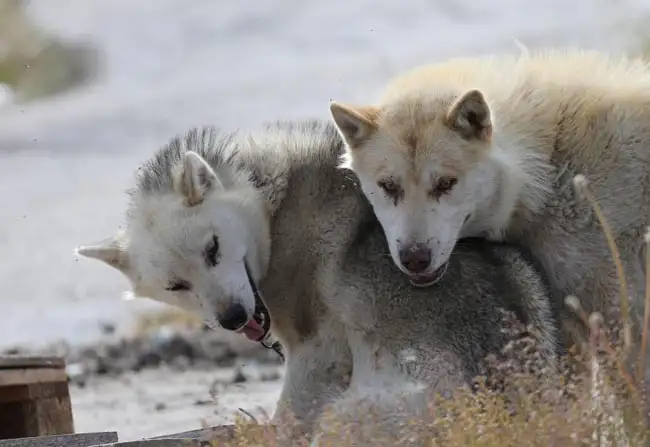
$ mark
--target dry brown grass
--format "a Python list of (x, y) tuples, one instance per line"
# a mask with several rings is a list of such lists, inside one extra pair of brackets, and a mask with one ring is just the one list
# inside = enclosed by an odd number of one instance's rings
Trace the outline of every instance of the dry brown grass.
[[(402, 440), (385, 439), (382, 430), (372, 431), (358, 424), (362, 420), (372, 427), (374, 414), (363, 412), (357, 421), (331, 425), (330, 442), (319, 445), (345, 446), (358, 445), (412, 445), (462, 447), (478, 447), (619, 446), (644, 446), (648, 440), (644, 417), (643, 381), (645, 356), (641, 350), (636, 376), (626, 369), (626, 356), (633, 341), (629, 335), (625, 279), (621, 277), (622, 321), (605, 326), (600, 314), (587, 315), (576, 297), (567, 297), (567, 303), (580, 317), (589, 329), (590, 337), (587, 350), (573, 350), (560, 361), (558, 374), (553, 374), (543, 366), (536, 354), (534, 337), (526, 336), (517, 337), (500, 353), (487, 360), (488, 373), (477, 380), (473, 390), (459, 390), (452, 400), (431, 398), (426, 422), (414, 421), (399, 433), (392, 433)], [(277, 441), (275, 430), (241, 419), (237, 423), (236, 439), (230, 443), (217, 442), (212, 445), (227, 445), (240, 447), (288, 445)], [(605, 218), (589, 191), (586, 180), (579, 176), (575, 187), (594, 207), (607, 236), (615, 263), (620, 264), (615, 244)], [(641, 344), (645, 349), (650, 313), (647, 309)], [(294, 441), (291, 445), (310, 445), (306, 439)], [(646, 287), (646, 303), (650, 302), (650, 287)], [(650, 249), (648, 255), (646, 272), (650, 272)], [(524, 334), (527, 329), (510, 326)], [(349, 440), (349, 435), (356, 437), (357, 445)], [(616, 345), (610, 340), (623, 340)], [(650, 244), (648, 236), (645, 241), (646, 247)]]
[[(595, 371), (589, 371), (591, 357), (574, 354), (565, 364), (565, 374), (556, 380), (548, 380), (531, 372), (511, 368), (522, 363), (502, 361), (492, 364), (491, 381), (500, 380), (500, 389), (495, 389), (494, 384), (484, 378), (479, 378), (474, 390), (459, 390), (454, 399), (431, 398), (428, 422), (413, 421), (389, 438), (381, 429), (382, 419), (375, 420), (372, 413), (359, 413), (359, 421), (330, 425), (329, 437), (320, 446), (343, 446), (366, 445), (378, 446), (411, 445), (460, 447), (546, 447), (643, 445), (645, 438), (634, 399), (627, 399), (626, 384), (616, 375), (616, 361), (609, 360), (606, 352), (598, 352), (599, 368), (608, 371), (602, 387), (618, 401), (612, 409), (609, 402), (598, 404), (593, 388)], [(249, 421), (239, 420), (235, 440), (226, 444), (222, 442), (213, 444), (243, 447), (287, 445), (276, 440), (276, 431)], [(302, 446), (310, 445), (307, 439), (295, 440), (291, 445)], [(625, 434), (621, 433), (621, 424), (626, 426)], [(513, 349), (523, 348), (518, 344), (514, 344)]]

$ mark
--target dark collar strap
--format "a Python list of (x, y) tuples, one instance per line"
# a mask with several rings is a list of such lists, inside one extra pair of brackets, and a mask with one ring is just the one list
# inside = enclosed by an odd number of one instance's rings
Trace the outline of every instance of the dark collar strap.
[(269, 344), (265, 341), (268, 337), (271, 325), (271, 319), (269, 311), (265, 304), (257, 285), (253, 279), (247, 262), (245, 261), (245, 268), (250, 287), (253, 292), (255, 300), (255, 312), (261, 314), (263, 318), (262, 324), (263, 334), (257, 341), (264, 347), (268, 349), (273, 349), (281, 358), (284, 363), (285, 359), (281, 345), (278, 341)]

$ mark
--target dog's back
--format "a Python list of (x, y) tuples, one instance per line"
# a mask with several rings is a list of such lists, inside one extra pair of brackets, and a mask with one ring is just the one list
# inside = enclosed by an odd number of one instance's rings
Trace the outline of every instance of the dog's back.
[(364, 335), (366, 340), (376, 340), (378, 349), (400, 362), (407, 358), (410, 362), (404, 362), (404, 371), (432, 384), (441, 379), (441, 370), (448, 370), (450, 358), (462, 377), (468, 379), (481, 372), (481, 365), (488, 354), (498, 352), (508, 340), (502, 330), (503, 312), (512, 312), (521, 322), (533, 326), (539, 338), (540, 348), (550, 361), (556, 351), (556, 318), (550, 306), (546, 283), (539, 269), (517, 247), (474, 239), (461, 240), (455, 249), (447, 272), (440, 282), (429, 288), (415, 288), (398, 272), (389, 256), (385, 238), (374, 220), (348, 250), (339, 281), (339, 287), (346, 292), (328, 302), (329, 307), (352, 330)]

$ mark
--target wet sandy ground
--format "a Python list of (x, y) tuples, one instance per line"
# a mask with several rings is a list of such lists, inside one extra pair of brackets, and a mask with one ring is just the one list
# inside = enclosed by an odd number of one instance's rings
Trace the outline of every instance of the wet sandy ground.
[[(244, 382), (235, 383), (236, 368), (222, 368), (209, 371), (195, 371), (189, 370), (182, 372), (166, 367), (125, 374), (117, 378), (92, 378), (83, 388), (73, 385), (70, 390), (76, 432), (117, 431), (121, 440), (131, 440), (229, 423), (235, 421), (235, 414), (247, 417), (237, 410), (241, 407), (261, 422), (271, 415), (280, 392), (282, 368), (277, 366), (243, 368), (250, 377)], [(258, 377), (262, 372), (270, 375), (274, 380), (263, 381)]]

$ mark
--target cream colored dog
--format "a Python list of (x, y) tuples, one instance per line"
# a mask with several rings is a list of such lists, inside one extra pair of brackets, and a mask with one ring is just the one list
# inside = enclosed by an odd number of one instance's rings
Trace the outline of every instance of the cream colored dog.
[[(576, 174), (584, 175), (612, 228), (625, 268), (633, 301), (632, 317), (641, 316), (644, 281), (641, 257), (643, 249), (642, 233), (650, 222), (650, 71), (644, 61), (572, 49), (503, 56), (453, 60), (416, 69), (390, 82), (377, 106), (354, 106), (333, 102), (329, 109), (347, 147), (343, 165), (354, 170), (383, 227), (394, 263), (418, 286), (432, 285), (443, 275), (456, 242), (463, 237), (478, 236), (514, 242), (527, 247), (542, 264), (553, 288), (554, 301), (560, 309), (567, 294), (577, 294), (586, 310), (612, 311), (617, 308), (619, 287), (614, 263), (602, 230), (590, 205), (576, 195), (573, 183)], [(565, 312), (567, 326), (575, 336), (574, 316)]]

